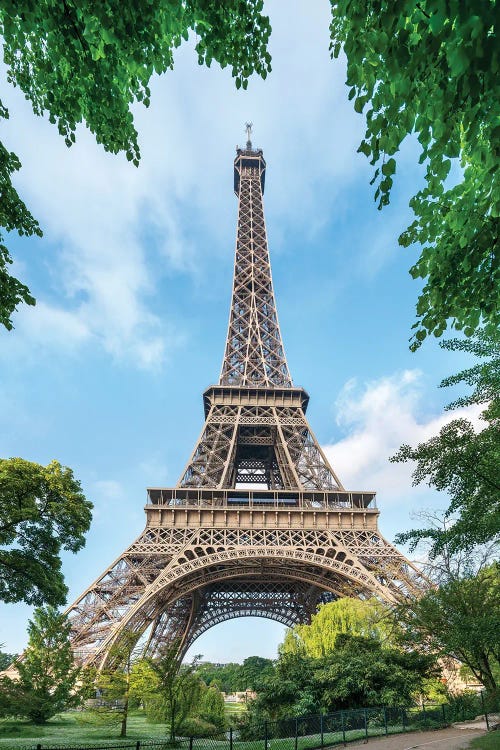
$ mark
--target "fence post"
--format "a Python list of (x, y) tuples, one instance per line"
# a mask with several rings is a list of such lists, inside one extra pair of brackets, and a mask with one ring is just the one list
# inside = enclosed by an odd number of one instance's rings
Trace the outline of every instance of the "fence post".
[(323, 714), (321, 714), (320, 717), (320, 724), (321, 744), (321, 748), (325, 747), (324, 746), (324, 729), (323, 718)]
[(193, 750), (193, 738), (192, 735), (189, 739), (189, 750)]
[(268, 723), (266, 720), (264, 723), (264, 750), (268, 750)]
[(365, 707), (364, 712), (365, 730), (365, 735), (368, 740), (368, 729), (367, 714), (367, 710)]
[(230, 740), (229, 744), (230, 750), (233, 750), (233, 729), (234, 728), (230, 727), (229, 734), (229, 740)]
[(387, 737), (388, 733), (387, 714), (387, 711), (385, 705), (383, 709), (384, 717), (385, 734)]
[(405, 722), (406, 717), (406, 713), (404, 708), (401, 709), (402, 715), (402, 728), (404, 733), (406, 730), (406, 720)]
[(295, 718), (295, 750), (298, 750), (298, 718)]
[(40, 742), (38, 745), (37, 743), (37, 750), (42, 750), (42, 746)]
[(445, 709), (445, 705), (443, 702), (442, 706), (443, 724), (446, 724), (446, 716)]
[(344, 746), (346, 742), (345, 722), (344, 721), (344, 713), (345, 712), (341, 711), (341, 724), (342, 728), (343, 740)]
[(488, 715), (485, 704), (484, 699), (483, 691), (480, 692), (481, 699), (482, 711), (485, 717), (487, 731), (489, 731), (489, 720)]
[(423, 701), (422, 702), (422, 710), (423, 714), (424, 722), (427, 720), (427, 716), (425, 708), (425, 705)]
[(136, 750), (140, 750), (140, 741), (139, 739), (136, 743)]

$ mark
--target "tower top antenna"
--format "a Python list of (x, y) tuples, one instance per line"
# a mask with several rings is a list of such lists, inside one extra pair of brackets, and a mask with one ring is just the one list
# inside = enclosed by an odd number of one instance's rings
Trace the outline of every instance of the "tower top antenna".
[(245, 128), (247, 136), (247, 141), (246, 146), (247, 150), (251, 150), (252, 148), (251, 136), (252, 132), (253, 123), (251, 122), (247, 122), (245, 126)]

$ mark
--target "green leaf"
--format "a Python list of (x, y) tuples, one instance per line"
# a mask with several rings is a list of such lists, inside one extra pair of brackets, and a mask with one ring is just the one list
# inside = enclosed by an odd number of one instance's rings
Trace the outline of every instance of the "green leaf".
[(381, 170), (383, 175), (386, 176), (390, 176), (394, 174), (396, 170), (396, 162), (394, 158), (390, 158), (389, 160), (382, 165)]

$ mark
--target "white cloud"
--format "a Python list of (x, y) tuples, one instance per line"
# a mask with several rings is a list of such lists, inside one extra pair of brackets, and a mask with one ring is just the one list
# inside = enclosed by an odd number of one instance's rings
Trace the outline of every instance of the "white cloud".
[(123, 496), (124, 488), (119, 481), (111, 479), (109, 480), (99, 480), (94, 483), (94, 490), (104, 499), (114, 501), (119, 499)]
[(394, 505), (404, 498), (416, 501), (422, 494), (428, 492), (427, 487), (411, 488), (412, 464), (392, 464), (387, 460), (404, 443), (415, 445), (438, 433), (443, 426), (458, 416), (469, 418), (478, 428), (481, 423), (479, 416), (482, 409), (478, 406), (443, 413), (436, 416), (422, 416), (424, 404), (421, 387), (422, 375), (418, 370), (407, 370), (361, 385), (354, 379), (345, 384), (336, 402), (337, 421), (347, 436), (335, 443), (325, 446), (324, 450), (346, 488), (376, 490), (381, 503)]

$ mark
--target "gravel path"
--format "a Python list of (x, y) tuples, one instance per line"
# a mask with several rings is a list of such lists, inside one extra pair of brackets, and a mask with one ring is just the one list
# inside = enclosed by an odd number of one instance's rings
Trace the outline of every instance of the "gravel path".
[(347, 748), (359, 748), (364, 747), (368, 750), (410, 750), (414, 748), (422, 748), (422, 750), (459, 750), (463, 748), (468, 748), (470, 742), (472, 738), (483, 735), (484, 731), (470, 730), (457, 730), (455, 727), (442, 730), (432, 731), (414, 732), (379, 738), (370, 739), (367, 743), (348, 744)]

